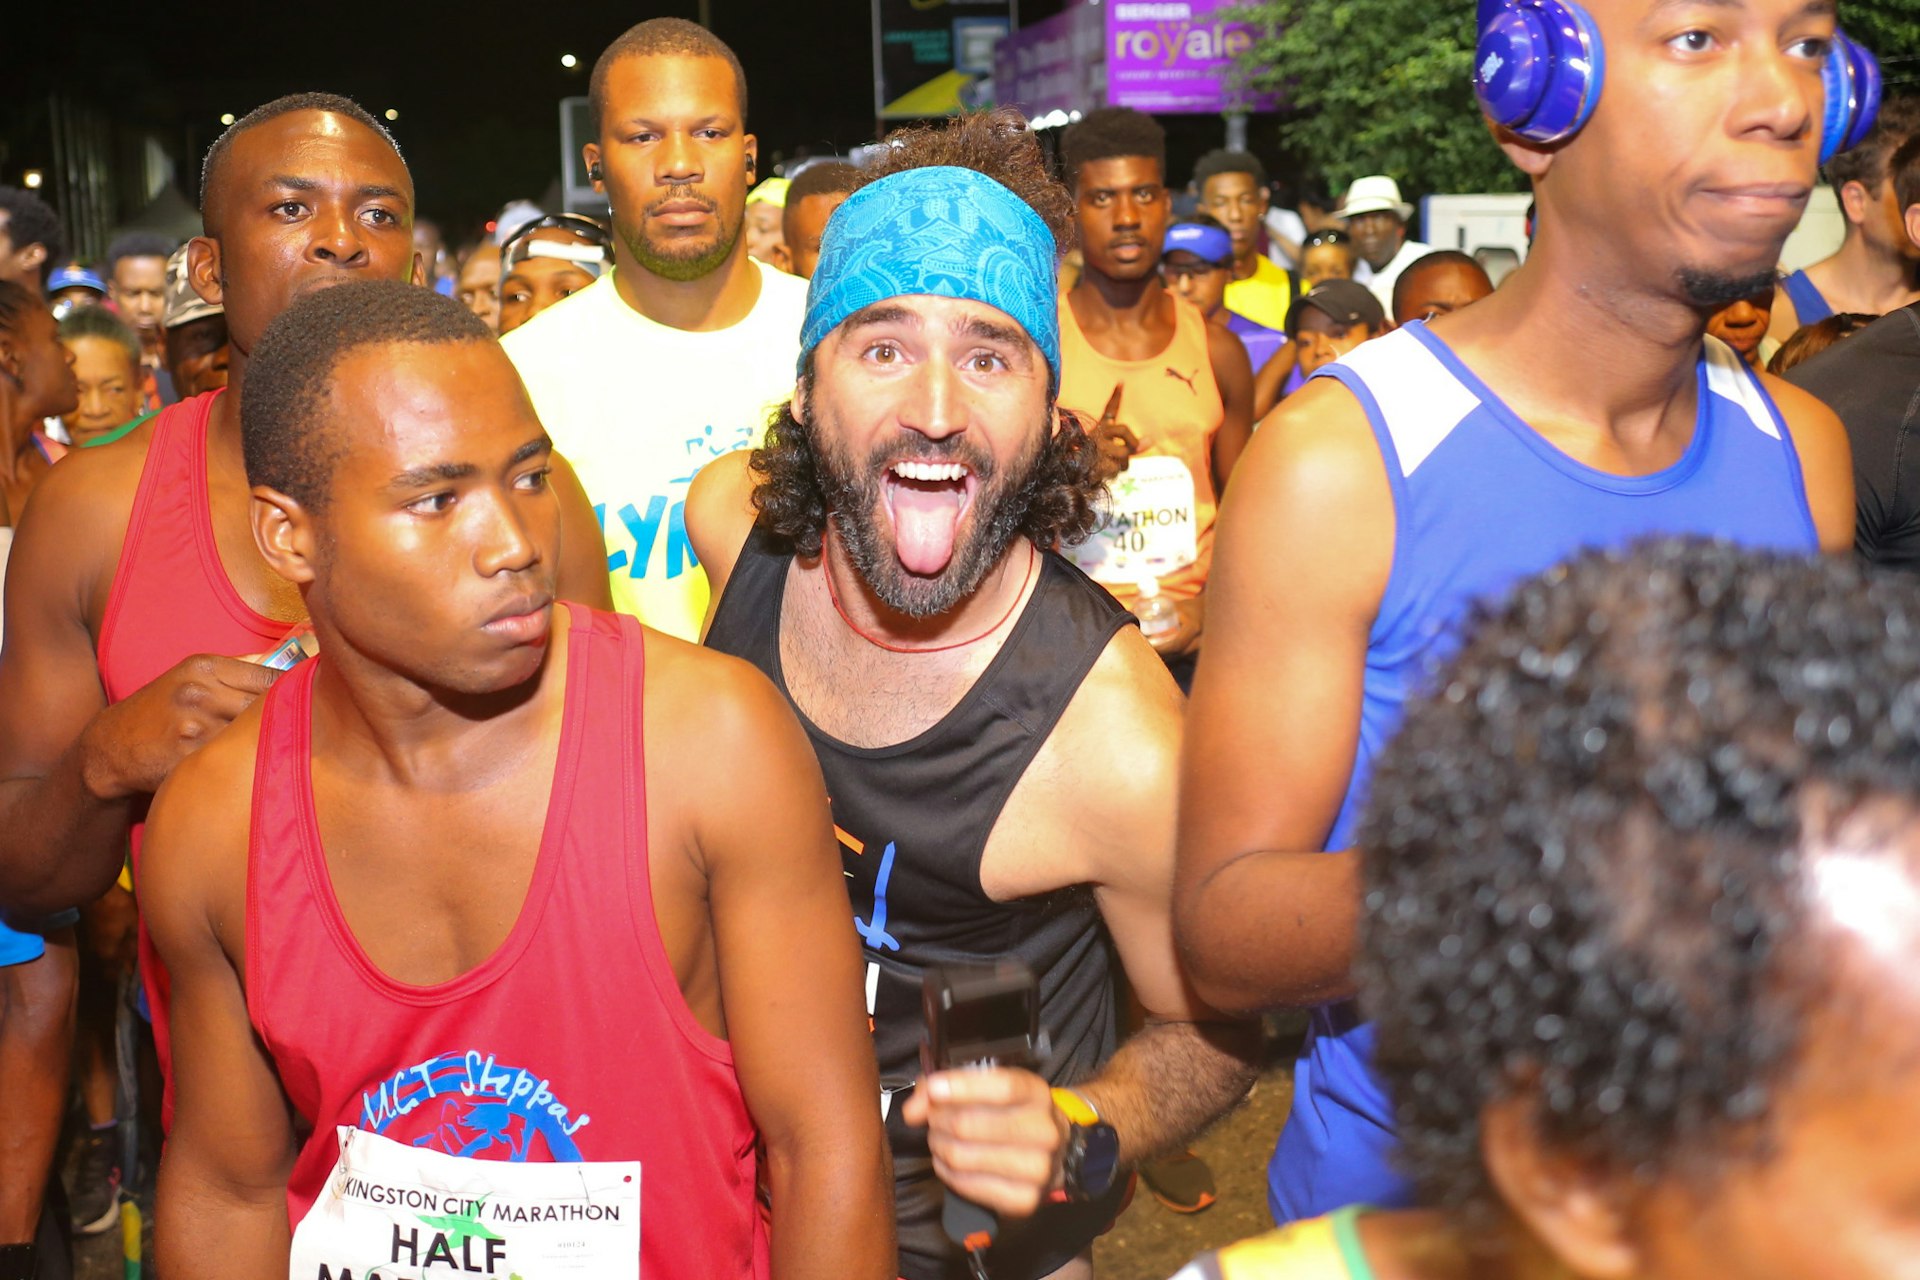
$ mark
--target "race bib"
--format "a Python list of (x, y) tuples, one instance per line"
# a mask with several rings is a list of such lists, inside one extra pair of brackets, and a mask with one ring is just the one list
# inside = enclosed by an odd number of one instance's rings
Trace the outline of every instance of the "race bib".
[(1134, 457), (1126, 469), (1109, 482), (1109, 495), (1100, 503), (1105, 519), (1097, 531), (1079, 546), (1066, 549), (1067, 557), (1097, 582), (1134, 585), (1146, 577), (1161, 578), (1193, 564), (1198, 558), (1196, 495), (1194, 480), (1185, 463), (1176, 457), (1159, 455)]
[(349, 1126), (339, 1127), (340, 1157), (315, 1203), (293, 1233), (289, 1280), (422, 1280), (426, 1277), (484, 1277), (490, 1280), (547, 1280), (560, 1276), (639, 1280), (641, 1167), (639, 1161), (528, 1163), (472, 1159), (410, 1146)]

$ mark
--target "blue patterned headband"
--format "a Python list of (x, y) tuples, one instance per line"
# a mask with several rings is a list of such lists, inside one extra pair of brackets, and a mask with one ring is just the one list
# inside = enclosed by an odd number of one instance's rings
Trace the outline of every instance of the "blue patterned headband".
[(1054, 237), (1033, 209), (1003, 185), (967, 167), (936, 166), (904, 170), (859, 189), (832, 214), (822, 239), (819, 261), (810, 285), (801, 342), (800, 369), (819, 342), (847, 318), (875, 303), (910, 294), (969, 299), (1000, 309), (1022, 327), (1040, 349), (1050, 367), (1050, 390), (1058, 390), (1060, 370), (1059, 325)]

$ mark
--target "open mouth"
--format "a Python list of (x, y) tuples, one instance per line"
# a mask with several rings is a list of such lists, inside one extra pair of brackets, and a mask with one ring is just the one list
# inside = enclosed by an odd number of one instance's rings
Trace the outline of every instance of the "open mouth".
[(896, 557), (909, 573), (931, 577), (943, 572), (954, 556), (959, 524), (971, 504), (979, 483), (971, 468), (962, 463), (908, 460), (895, 463), (887, 469), (882, 488), (883, 502), (894, 529)]

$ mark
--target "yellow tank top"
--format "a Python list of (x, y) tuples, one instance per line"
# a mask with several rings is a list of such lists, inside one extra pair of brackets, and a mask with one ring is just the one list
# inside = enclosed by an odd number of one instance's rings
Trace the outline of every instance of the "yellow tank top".
[(1059, 406), (1080, 413), (1090, 426), (1101, 417), (1117, 386), (1122, 391), (1117, 419), (1135, 433), (1141, 449), (1111, 484), (1107, 523), (1080, 546), (1062, 549), (1064, 554), (1129, 607), (1138, 596), (1137, 584), (1146, 576), (1157, 579), (1162, 593), (1175, 601), (1193, 597), (1203, 589), (1209, 571), (1217, 502), (1211, 472), (1211, 447), (1225, 416), (1223, 399), (1211, 365), (1207, 321), (1196, 307), (1175, 297), (1175, 335), (1167, 347), (1149, 359), (1123, 362), (1100, 353), (1085, 337), (1065, 296), (1060, 301), (1062, 372)]
[(1375, 1280), (1359, 1241), (1356, 1221), (1364, 1206), (1350, 1206), (1323, 1217), (1300, 1221), (1259, 1236), (1253, 1237), (1201, 1257), (1176, 1275), (1173, 1280)]

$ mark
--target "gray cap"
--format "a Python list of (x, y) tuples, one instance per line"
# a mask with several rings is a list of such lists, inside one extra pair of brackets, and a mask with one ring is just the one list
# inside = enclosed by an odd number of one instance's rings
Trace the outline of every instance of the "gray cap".
[(186, 266), (187, 247), (183, 245), (172, 253), (167, 262), (166, 275), (166, 307), (163, 320), (163, 328), (171, 329), (202, 318), (224, 314), (223, 305), (206, 302), (194, 289), (188, 278)]

